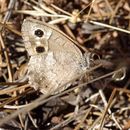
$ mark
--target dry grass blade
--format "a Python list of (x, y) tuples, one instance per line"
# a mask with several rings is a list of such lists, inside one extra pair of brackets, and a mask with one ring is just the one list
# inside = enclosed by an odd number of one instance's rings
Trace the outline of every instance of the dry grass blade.
[(45, 103), (49, 101), (50, 100), (65, 94), (66, 93), (73, 91), (74, 89), (82, 87), (86, 85), (94, 82), (104, 78), (112, 75), (114, 72), (110, 73), (106, 75), (103, 75), (103, 76), (92, 80), (86, 83), (80, 84), (80, 85), (68, 90), (66, 90), (66, 91), (56, 95), (49, 98), (47, 97), (49, 97), (51, 93), (49, 93), (45, 95), (43, 95), (34, 101), (32, 103), (28, 104), (28, 106), (19, 110), (18, 110), (2, 120), (0, 120), (0, 125), (1, 125), (5, 122), (6, 122), (15, 117), (19, 114), (22, 113), (24, 114), (37, 107), (40, 105)]
[(130, 31), (116, 27), (102, 23), (94, 21), (89, 21), (92, 23), (96, 25), (102, 26), (108, 28), (118, 31), (130, 34)]

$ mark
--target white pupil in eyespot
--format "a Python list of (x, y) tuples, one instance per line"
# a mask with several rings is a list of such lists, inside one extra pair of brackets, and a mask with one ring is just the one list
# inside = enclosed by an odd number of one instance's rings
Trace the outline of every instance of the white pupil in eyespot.
[(41, 37), (45, 34), (44, 33), (42, 30), (38, 29), (36, 30), (35, 30), (34, 34), (39, 37)]

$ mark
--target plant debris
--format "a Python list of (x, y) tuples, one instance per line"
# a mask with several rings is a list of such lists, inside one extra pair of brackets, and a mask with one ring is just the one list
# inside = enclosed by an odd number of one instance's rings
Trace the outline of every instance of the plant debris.
[[(0, 59), (0, 105), (1, 109), (0, 114), (0, 129), (7, 130), (19, 130), (23, 129), (34, 130), (77, 130), (126, 130), (130, 128), (130, 89), (129, 91), (130, 83), (130, 67), (129, 69), (130, 63), (130, 21), (129, 23), (130, 2), (126, 0), (115, 1), (109, 0), (91, 0), (93, 1), (87, 0), (41, 0), (37, 1), (33, 0), (19, 1), (13, 0), (8, 1), (6, 0), (1, 0), (0, 3)], [(27, 66), (29, 59), (29, 57), (25, 49), (23, 40), (21, 36), (21, 27), (23, 20), (28, 17), (33, 18), (56, 26), (70, 37), (78, 42), (80, 46), (84, 46), (86, 50), (90, 52), (93, 63), (93, 67), (90, 71), (90, 75), (78, 80), (65, 91), (55, 95), (44, 95), (30, 87), (26, 74), (28, 69)]]

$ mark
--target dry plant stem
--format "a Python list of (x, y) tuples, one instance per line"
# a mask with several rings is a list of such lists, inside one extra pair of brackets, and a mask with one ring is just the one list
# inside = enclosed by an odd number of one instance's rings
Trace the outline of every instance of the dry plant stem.
[(96, 125), (99, 124), (100, 120), (101, 120), (101, 116), (97, 118), (92, 125), (92, 126), (89, 127), (88, 130), (93, 130)]
[[(20, 114), (18, 116), (20, 123), (23, 129), (25, 127), (24, 124), (24, 122)], [(18, 109), (17, 108), (17, 110), (18, 110)]]
[(79, 104), (80, 98), (81, 98), (79, 94), (78, 94), (76, 98), (76, 102), (75, 100), (76, 104), (74, 110), (74, 115), (75, 117), (78, 113), (79, 109)]
[(65, 17), (67, 18), (63, 17), (65, 18), (58, 18), (53, 20), (47, 23), (52, 24), (57, 24), (64, 21), (68, 20), (70, 18)]
[(9, 109), (18, 109), (22, 108), (27, 107), (28, 104), (24, 104), (26, 105), (17, 105), (19, 106), (14, 105), (16, 106), (12, 105), (14, 106), (8, 105), (4, 105), (4, 108)]
[(122, 88), (116, 88), (117, 91), (120, 91), (124, 93), (130, 94), (130, 90)]
[[(68, 124), (74, 120), (79, 117), (84, 116), (85, 113), (89, 113), (90, 112), (88, 108), (87, 110), (83, 111), (82, 112), (77, 114), (77, 115), (74, 114), (70, 117), (64, 121), (57, 125), (52, 128), (51, 130), (56, 130), (61, 127), (63, 127)], [(75, 129), (74, 128), (74, 130), (75, 130)]]
[(0, 103), (0, 108), (4, 107), (5, 105), (17, 100), (19, 97), (12, 97), (10, 98), (9, 98), (1, 104)]
[(114, 115), (114, 113), (111, 114), (113, 115), (111, 115), (113, 120), (120, 130), (122, 130), (122, 128), (120, 124), (118, 122)]
[(65, 126), (74, 120), (74, 117), (73, 116), (69, 118), (59, 124), (49, 130), (58, 130), (56, 129), (61, 128)]
[(115, 72), (115, 71), (108, 74), (102, 76), (92, 80), (86, 83), (80, 84), (80, 85), (73, 88), (65, 91), (56, 95), (49, 97), (51, 98), (46, 98), (50, 96), (50, 94), (43, 95), (37, 99), (32, 102), (33, 103), (27, 104), (29, 105), (25, 108), (20, 109), (13, 113), (3, 119), (0, 120), (0, 126), (11, 119), (17, 116), (18, 114), (23, 113), (24, 114), (37, 107), (40, 105), (44, 104), (45, 103), (50, 100), (65, 94), (70, 92), (76, 89), (76, 88), (80, 88), (86, 85), (94, 82), (109, 76), (113, 75)]
[(89, 17), (91, 12), (94, 5), (95, 0), (92, 0), (91, 6), (87, 15), (86, 23), (87, 21), (88, 23), (88, 19)]
[(8, 6), (8, 10), (5, 15), (3, 21), (3, 23), (7, 22), (9, 19), (12, 13), (12, 11), (16, 2), (16, 0), (10, 0)]
[(100, 38), (99, 45), (96, 46), (97, 49), (101, 48), (101, 45), (102, 47), (104, 43), (105, 45), (109, 39), (110, 35), (109, 33), (106, 33), (102, 38), (101, 40)]
[[(47, 12), (53, 14), (58, 14), (52, 10), (45, 5), (39, 2), (34, 1), (36, 0), (31, 0), (31, 1), (40, 7)], [(31, 4), (31, 6), (32, 6), (32, 5)], [(36, 6), (35, 5), (35, 7), (36, 7)]]
[(32, 102), (33, 103), (28, 104), (28, 107), (27, 107), (20, 109), (13, 113), (3, 119), (0, 120), (0, 126), (6, 122), (17, 116), (19, 114), (24, 113), (22, 114), (26, 113), (40, 105), (41, 105), (46, 102), (54, 98), (54, 96), (50, 98), (49, 97), (46, 101), (45, 99), (49, 96), (51, 95), (49, 94), (45, 95), (43, 95), (39, 98)]
[(27, 116), (24, 124), (25, 124), (24, 130), (28, 130), (28, 124), (29, 118)]
[(2, 34), (0, 32), (0, 42), (3, 49), (4, 51), (5, 49), (4, 53), (6, 60), (8, 72), (9, 80), (11, 83), (13, 81), (12, 72), (12, 68), (9, 57), (7, 50), (2, 38)]
[[(97, 11), (96, 15), (99, 16), (99, 17), (102, 21), (103, 17), (103, 16), (101, 12), (98, 4), (95, 4), (96, 9), (97, 7)], [(91, 20), (93, 18), (91, 14)], [(109, 15), (110, 15), (110, 14), (109, 13)]]
[(64, 27), (68, 35), (75, 40), (76, 39), (74, 35), (68, 26), (65, 24)]
[(64, 14), (68, 15), (68, 16), (72, 17), (72, 14), (66, 11), (65, 11), (58, 7), (53, 4), (51, 4), (52, 7), (61, 12)]
[[(4, 67), (8, 65), (5, 65), (6, 63), (3, 63), (3, 61), (2, 61), (2, 53), (0, 53), (0, 70), (1, 70), (1, 68), (4, 66)], [(0, 52), (2, 52), (2, 47), (0, 43)], [(5, 66), (4, 65), (5, 65)]]
[(17, 88), (11, 88), (3, 90), (0, 91), (0, 95), (6, 94), (9, 93), (16, 91), (18, 91), (22, 89), (28, 88), (30, 85), (28, 84), (18, 87), (16, 86), (13, 86)]
[[(106, 100), (106, 98), (102, 90), (100, 88), (99, 93), (101, 98), (104, 104), (105, 109), (106, 108), (108, 104)], [(112, 113), (110, 109), (108, 107), (108, 113), (111, 114)]]
[(27, 91), (26, 89), (26, 92), (21, 94), (22, 95), (17, 95), (17, 97), (12, 97), (3, 102), (3, 104), (0, 104), (0, 108), (1, 108), (8, 104), (17, 100), (23, 96), (26, 95), (24, 94), (28, 92), (32, 89), (30, 87)]
[(88, 116), (92, 109), (92, 107), (88, 108), (90, 109), (87, 109), (85, 114), (80, 122), (75, 128), (74, 130), (80, 130), (80, 126), (82, 126), (82, 125)]
[(4, 86), (5, 85), (10, 85), (8, 86), (13, 85), (22, 85), (27, 83), (27, 81), (23, 82), (19, 82), (15, 81), (17, 82), (1, 82), (0, 85)]
[(15, 30), (7, 25), (0, 22), (0, 26), (1, 26), (8, 29), (9, 30), (17, 35), (22, 36), (21, 33), (16, 30)]
[[(0, 34), (0, 41), (3, 49), (5, 49), (5, 54), (4, 52), (6, 59), (6, 61), (8, 65), (7, 70), (8, 68), (9, 81), (13, 81), (12, 68), (9, 57), (7, 50), (2, 38), (2, 34)], [(7, 11), (4, 17), (3, 22), (4, 23), (8, 21), (12, 13), (13, 12), (9, 9), (13, 9), (15, 2), (15, 0), (10, 0), (8, 7), (9, 11)], [(1, 30), (3, 29), (2, 27)]]
[[(99, 90), (100, 95), (102, 99), (102, 100), (104, 103), (105, 108), (106, 108), (108, 104), (106, 100), (105, 96), (102, 90)], [(112, 115), (113, 122), (114, 121), (117, 125), (121, 130), (121, 127), (115, 118), (113, 113), (111, 111), (109, 107), (108, 110), (107, 110), (110, 115)], [(111, 105), (112, 107), (113, 103), (114, 100), (111, 101)], [(115, 98), (114, 97), (114, 99), (115, 99)]]
[[(91, 5), (92, 5), (94, 0), (91, 2), (89, 3), (91, 4), (89, 4), (84, 8), (80, 11), (79, 12), (76, 16), (77, 17), (84, 11)], [(89, 12), (91, 13), (90, 9)], [(88, 17), (89, 19), (89, 14)], [(92, 7), (91, 6), (91, 8), (92, 8)]]
[[(31, 6), (35, 11), (33, 12), (38, 12), (36, 11), (46, 14), (48, 14), (40, 8), (36, 6), (35, 6), (30, 3), (26, 1), (22, 1), (29, 6)], [(22, 12), (27, 11), (29, 10), (20, 10), (22, 11), (18, 10), (19, 13), (19, 11), (21, 12), (24, 11)], [(39, 7), (39, 4), (35, 4), (38, 5)], [(16, 12), (17, 12), (17, 11), (16, 10)]]
[(121, 108), (120, 112), (127, 111), (125, 110), (130, 110), (130, 107), (123, 107), (125, 108)]
[(113, 100), (116, 93), (116, 89), (115, 88), (112, 92), (112, 93), (109, 99), (108, 104), (102, 116), (102, 117), (99, 130), (103, 130), (103, 126), (106, 114), (108, 110), (109, 109), (110, 109), (112, 101)]
[(118, 10), (121, 5), (121, 3), (125, 0), (120, 0), (117, 5), (115, 9), (112, 14), (110, 21), (110, 25), (113, 21), (113, 19), (116, 14)]
[(27, 4), (28, 4), (33, 7), (35, 10), (36, 11), (24, 10), (20, 11), (19, 9), (19, 11), (15, 11), (16, 13), (20, 13), (29, 14), (35, 16), (42, 16), (53, 17), (51, 18), (55, 17), (59, 17), (59, 18), (51, 21), (48, 23), (54, 24), (68, 20), (73, 21), (75, 19), (76, 19), (76, 21), (73, 22), (76, 22), (78, 20), (77, 19), (78, 15), (74, 16), (74, 15), (67, 12), (63, 10), (52, 4), (51, 6), (57, 10), (63, 13), (64, 14), (66, 15), (59, 15), (55, 12), (49, 8), (42, 4), (38, 5), (40, 4), (32, 0), (35, 4), (41, 7), (42, 9), (39, 8), (35, 6), (30, 5), (31, 4), (27, 2)]
[[(38, 2), (31, 0), (32, 2), (41, 7), (41, 8), (36, 7), (38, 6), (33, 6), (33, 5), (25, 1), (23, 2), (33, 7), (33, 9), (37, 10), (33, 12), (37, 12), (36, 15), (39, 11), (42, 13), (38, 14), (41, 16), (41, 14), (45, 14), (45, 16), (48, 15), (49, 16), (50, 14), (50, 17), (57, 16), (61, 16), (59, 15), (55, 12), (46, 6), (42, 4), (39, 4)], [(18, 11), (19, 12), (27, 12), (23, 10), (22, 11)], [(30, 10), (30, 12), (31, 12), (31, 11)], [(46, 12), (47, 12), (47, 13), (46, 14)], [(32, 13), (32, 15), (33, 15), (33, 14)], [(64, 16), (65, 16), (65, 15), (64, 14)], [(16, 11), (16, 12), (17, 12), (17, 11)]]
[(96, 99), (99, 95), (99, 93), (99, 92), (92, 95), (88, 98), (85, 100), (85, 104), (86, 103), (94, 99), (95, 97)]
[(105, 0), (106, 3), (111, 13), (112, 14), (113, 14), (113, 10), (111, 6), (111, 5), (108, 0)]
[(96, 79), (90, 81), (90, 82), (82, 84), (73, 88), (63, 92), (63, 93), (58, 94), (47, 99), (45, 99), (51, 95), (49, 94), (43, 95), (34, 101), (32, 103), (28, 104), (28, 107), (20, 109), (17, 111), (8, 116), (2, 120), (0, 120), (0, 125), (1, 125), (5, 122), (6, 122), (11, 119), (17, 116), (17, 115), (21, 113), (25, 113), (31, 110), (44, 103), (52, 99), (62, 95), (66, 93), (70, 92), (77, 88), (79, 88), (88, 84), (96, 81), (106, 77), (112, 75), (114, 73), (116, 72), (114, 72), (109, 74), (108, 74), (104, 76), (103, 74), (103, 76)]
[(69, 19), (72, 17), (66, 15), (52, 14), (48, 14), (43, 11), (39, 11), (25, 10), (17, 10), (19, 11), (15, 11), (15, 13), (26, 14), (34, 16), (40, 16), (51, 17), (54, 18), (52, 17), (56, 18), (60, 18)]
[[(86, 112), (81, 121), (76, 127), (74, 130), (79, 130), (80, 129), (80, 125), (81, 127), (82, 125), (88, 116), (90, 112), (91, 112), (93, 107), (91, 105), (90, 107)], [(94, 103), (95, 104), (97, 100), (95, 100)], [(97, 97), (99, 95), (98, 93)], [(97, 98), (96, 97), (96, 99), (97, 99)], [(91, 99), (90, 98), (90, 100), (91, 100)]]
[(92, 23), (96, 25), (102, 26), (105, 27), (118, 31), (130, 34), (130, 31), (116, 27), (102, 23), (94, 21), (89, 21)]
[(35, 128), (39, 128), (38, 127), (31, 115), (29, 111), (28, 114), (28, 116)]

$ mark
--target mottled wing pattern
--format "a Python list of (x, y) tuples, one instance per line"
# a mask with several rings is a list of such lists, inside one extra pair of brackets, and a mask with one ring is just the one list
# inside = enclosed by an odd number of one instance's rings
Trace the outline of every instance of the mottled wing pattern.
[(28, 66), (28, 72), (29, 82), (34, 89), (39, 89), (41, 92), (45, 94), (49, 92), (53, 92), (52, 93), (57, 89), (57, 93), (63, 91), (67, 87), (62, 85), (72, 80), (77, 75), (83, 73), (86, 68), (87, 64), (84, 57), (81, 52), (80, 50), (69, 37), (56, 28), (48, 24), (39, 22), (35, 20), (30, 19), (26, 19), (23, 24), (22, 29), (23, 38), (25, 42), (25, 46), (28, 52), (31, 57)]

